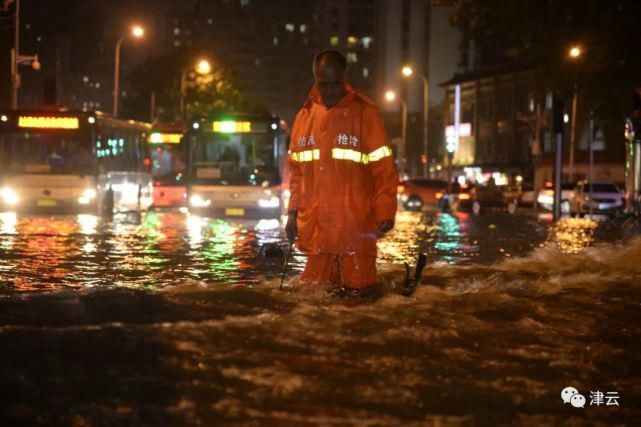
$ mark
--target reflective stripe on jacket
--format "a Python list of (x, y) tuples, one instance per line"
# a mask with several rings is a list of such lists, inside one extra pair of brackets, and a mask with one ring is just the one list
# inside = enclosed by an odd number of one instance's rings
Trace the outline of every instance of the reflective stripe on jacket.
[(375, 104), (365, 96), (348, 86), (346, 95), (334, 108), (328, 109), (321, 103), (318, 88), (314, 86), (306, 103), (297, 115), (291, 134), (289, 166), (291, 172), (289, 210), (298, 210), (298, 246), (303, 252), (314, 254), (318, 253), (376, 255), (377, 223), (386, 220), (393, 220), (396, 212), (396, 198), (398, 175), (394, 165), (393, 156), (379, 111)]

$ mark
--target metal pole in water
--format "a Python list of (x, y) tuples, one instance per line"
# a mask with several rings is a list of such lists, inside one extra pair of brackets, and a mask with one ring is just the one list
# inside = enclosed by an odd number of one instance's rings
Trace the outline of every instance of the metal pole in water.
[(281, 282), (279, 288), (282, 291), (285, 279), (290, 258), (293, 248), (294, 242), (290, 242), (290, 244), (288, 250), (283, 267), (282, 277), (281, 278)]

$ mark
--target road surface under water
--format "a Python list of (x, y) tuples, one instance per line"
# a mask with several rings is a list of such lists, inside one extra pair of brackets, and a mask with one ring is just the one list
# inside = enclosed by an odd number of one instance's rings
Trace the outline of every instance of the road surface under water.
[[(641, 240), (613, 241), (608, 230), (587, 220), (565, 220), (553, 229), (548, 219), (529, 214), (479, 216), (399, 213), (396, 230), (379, 243), (380, 295), (368, 298), (337, 298), (320, 289), (300, 286), (296, 273), (304, 266), (304, 257), (295, 253), (286, 291), (278, 291), (282, 257), (260, 257), (261, 245), (277, 242), (286, 248), (279, 222), (250, 222), (207, 219), (174, 212), (149, 212), (140, 217), (124, 216), (107, 223), (93, 216), (26, 217), (0, 213), (0, 415), (4, 425), (118, 426), (123, 425), (401, 425), (468, 426), (641, 425)], [(414, 262), (418, 250), (427, 253), (430, 263), (416, 292), (408, 299), (395, 292), (403, 278), (402, 262)], [(562, 404), (561, 391), (568, 385), (576, 388), (588, 399), (584, 409)], [(590, 405), (590, 391), (618, 392), (618, 406)]]

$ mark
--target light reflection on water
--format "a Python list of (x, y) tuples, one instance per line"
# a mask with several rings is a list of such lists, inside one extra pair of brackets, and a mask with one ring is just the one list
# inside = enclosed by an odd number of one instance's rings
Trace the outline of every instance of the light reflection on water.
[[(288, 245), (282, 229), (286, 219), (257, 221), (207, 218), (178, 212), (152, 212), (141, 215), (118, 215), (111, 222), (92, 215), (62, 216), (28, 216), (0, 213), (0, 250), (4, 256), (0, 260), (1, 279), (9, 289), (48, 289), (59, 287), (108, 286), (155, 289), (186, 280), (253, 285), (280, 275), (283, 258), (261, 258), (261, 245), (277, 243), (286, 252)], [(587, 220), (564, 221), (550, 231), (548, 222), (533, 215), (499, 216), (437, 213), (433, 214), (399, 212), (394, 230), (379, 241), (379, 263), (414, 263), (419, 252), (427, 253), (429, 264), (448, 264), (493, 263), (511, 256), (523, 256), (547, 242), (554, 242), (562, 251), (575, 253), (592, 244), (595, 224)], [(290, 266), (290, 274), (302, 271), (306, 258), (295, 250)]]

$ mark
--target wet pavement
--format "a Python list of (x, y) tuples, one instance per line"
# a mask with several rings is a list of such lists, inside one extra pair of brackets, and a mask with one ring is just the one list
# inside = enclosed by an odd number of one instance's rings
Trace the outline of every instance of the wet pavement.
[[(274, 242), (287, 249), (279, 221), (231, 221), (202, 218), (176, 212), (149, 212), (140, 216), (117, 216), (111, 222), (89, 215), (53, 217), (0, 214), (0, 366), (2, 425), (124, 426), (129, 425), (411, 425), (454, 426), (641, 425), (641, 240), (622, 241), (606, 226), (587, 220), (567, 219), (552, 229), (549, 216), (524, 211), (514, 215), (493, 213), (481, 215), (399, 212), (396, 230), (379, 243), (380, 295), (376, 298), (337, 298), (321, 290), (299, 286), (297, 275), (306, 261), (301, 254), (294, 254), (286, 292), (278, 291), (282, 257), (261, 257), (261, 246)], [(395, 292), (403, 277), (402, 262), (414, 262), (418, 250), (427, 253), (429, 263), (420, 286), (409, 299)], [(560, 390), (572, 385), (588, 398), (584, 409), (562, 403)], [(617, 392), (619, 405), (590, 405), (590, 391)]]

